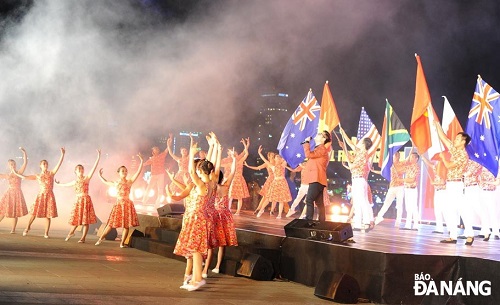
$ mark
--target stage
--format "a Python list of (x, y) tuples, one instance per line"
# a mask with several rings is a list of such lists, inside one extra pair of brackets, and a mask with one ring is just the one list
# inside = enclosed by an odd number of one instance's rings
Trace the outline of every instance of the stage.
[[(466, 246), (464, 239), (459, 239), (457, 244), (441, 244), (439, 240), (447, 238), (447, 234), (432, 233), (434, 226), (423, 223), (418, 231), (401, 230), (394, 227), (394, 220), (385, 220), (370, 231), (365, 233), (354, 231), (353, 242), (336, 243), (325, 241), (286, 237), (284, 228), (293, 218), (277, 219), (266, 213), (258, 219), (250, 211), (245, 211), (240, 215), (234, 217), (240, 246), (226, 251), (225, 262), (241, 260), (245, 253), (256, 253), (270, 260), (273, 264), (275, 277), (292, 281), (315, 287), (324, 271), (332, 271), (336, 273), (348, 275), (356, 279), (360, 287), (360, 297), (377, 303), (390, 304), (478, 304), (500, 304), (499, 276), (500, 272), (500, 240), (490, 239), (487, 243), (480, 238), (476, 238), (472, 246)], [(148, 251), (177, 259), (171, 252), (181, 225), (181, 218), (177, 217), (162, 217), (140, 214), (141, 227), (137, 229), (146, 234), (146, 238), (138, 237), (132, 239), (132, 246)], [(226, 264), (221, 270), (231, 274), (231, 264)]]

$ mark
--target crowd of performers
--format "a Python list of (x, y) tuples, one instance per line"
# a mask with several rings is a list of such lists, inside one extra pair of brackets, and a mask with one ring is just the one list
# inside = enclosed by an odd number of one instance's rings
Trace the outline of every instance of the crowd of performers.
[[(11, 234), (16, 233), (18, 218), (28, 214), (27, 205), (21, 187), (21, 180), (36, 180), (39, 185), (39, 190), (34, 202), (29, 211), (31, 215), (27, 226), (21, 235), (28, 236), (35, 218), (45, 218), (44, 238), (48, 238), (52, 219), (58, 217), (56, 199), (53, 190), (54, 184), (62, 186), (70, 186), (74, 187), (76, 198), (70, 213), (69, 223), (71, 227), (65, 241), (69, 240), (75, 235), (75, 231), (78, 226), (83, 226), (82, 235), (78, 243), (85, 243), (89, 225), (96, 223), (97, 219), (92, 200), (89, 194), (89, 183), (98, 165), (101, 152), (97, 149), (97, 158), (89, 174), (85, 175), (83, 166), (79, 164), (74, 168), (75, 178), (72, 182), (62, 183), (54, 179), (64, 159), (65, 149), (61, 147), (61, 155), (58, 162), (51, 171), (47, 161), (43, 160), (39, 162), (40, 173), (35, 175), (24, 175), (27, 163), (27, 155), (24, 149), (20, 148), (23, 154), (23, 165), (17, 170), (15, 160), (8, 160), (9, 173), (0, 175), (0, 178), (8, 180), (9, 187), (0, 199), (0, 222), (4, 218), (13, 218)], [(129, 228), (139, 225), (137, 214), (133, 203), (129, 196), (131, 186), (138, 177), (142, 169), (142, 157), (138, 155), (141, 161), (138, 169), (131, 179), (127, 179), (128, 171), (125, 166), (121, 166), (117, 171), (119, 175), (119, 180), (114, 182), (107, 181), (103, 176), (103, 168), (99, 172), (99, 176), (104, 184), (115, 186), (118, 190), (117, 201), (113, 206), (103, 233), (95, 245), (99, 245), (112, 228), (122, 228), (124, 237), (128, 234)], [(119, 247), (125, 247), (123, 237)]]
[[(103, 177), (103, 168), (99, 172), (99, 177), (104, 184), (116, 187), (117, 197), (103, 231), (95, 245), (100, 245), (112, 228), (123, 228), (120, 247), (124, 248), (129, 228), (139, 225), (137, 214), (130, 196), (131, 187), (140, 175), (144, 165), (151, 165), (151, 176), (146, 193), (154, 187), (157, 191), (156, 207), (162, 195), (171, 200), (184, 201), (185, 209), (182, 221), (182, 228), (174, 250), (175, 254), (186, 257), (187, 263), (182, 288), (192, 291), (204, 286), (213, 253), (217, 249), (217, 263), (211, 272), (218, 273), (224, 253), (224, 247), (238, 245), (231, 206), (232, 201), (237, 200), (235, 215), (240, 215), (244, 199), (250, 196), (243, 174), (243, 166), (255, 170), (267, 169), (268, 176), (259, 193), (262, 197), (254, 213), (259, 218), (271, 202), (270, 216), (278, 209), (276, 218), (291, 217), (301, 212), (299, 217), (312, 220), (316, 205), (318, 221), (326, 221), (325, 205), (329, 205), (326, 170), (330, 159), (331, 145), (331, 134), (325, 130), (302, 142), (306, 160), (295, 169), (289, 168), (286, 161), (278, 154), (271, 152), (264, 156), (262, 147), (258, 147), (258, 154), (264, 163), (259, 166), (252, 166), (247, 163), (249, 139), (242, 139), (243, 151), (238, 155), (234, 149), (227, 149), (227, 158), (222, 158), (222, 148), (215, 134), (211, 133), (206, 137), (209, 147), (208, 152), (200, 151), (192, 137), (189, 149), (182, 148), (179, 157), (172, 152), (172, 135), (167, 139), (167, 147), (162, 153), (158, 147), (153, 147), (151, 156), (145, 163), (139, 153), (140, 163), (135, 173), (129, 178), (127, 169), (124, 165), (117, 169), (118, 181), (109, 181)], [(372, 167), (373, 149), (371, 139), (365, 138), (356, 143), (351, 142), (344, 130), (339, 128), (344, 140), (338, 142), (348, 159), (345, 167), (350, 170), (352, 182), (352, 205), (350, 219), (354, 230), (367, 232), (384, 220), (384, 216), (395, 199), (397, 212), (395, 227), (400, 227), (403, 217), (403, 203), (406, 216), (403, 230), (418, 230), (420, 223), (417, 200), (421, 158), (430, 171), (435, 192), (434, 205), (436, 224), (434, 232), (444, 234), (444, 222), (450, 236), (441, 243), (457, 244), (459, 219), (463, 220), (465, 245), (472, 245), (475, 237), (472, 226), (474, 211), (471, 203), (479, 200), (481, 228), (480, 236), (486, 242), (492, 237), (500, 239), (497, 204), (500, 179), (477, 163), (469, 159), (465, 149), (471, 138), (465, 133), (459, 132), (454, 139), (448, 139), (439, 124), (435, 124), (439, 135), (447, 149), (447, 153), (440, 153), (438, 161), (428, 160), (412, 151), (403, 161), (399, 152), (395, 153), (391, 171), (391, 179), (384, 203), (377, 216), (374, 216), (367, 179), (370, 171), (381, 174)], [(39, 191), (29, 211), (31, 216), (22, 236), (28, 235), (35, 218), (46, 218), (44, 237), (49, 238), (51, 219), (58, 216), (53, 184), (74, 187), (76, 196), (69, 220), (70, 228), (66, 241), (74, 237), (77, 226), (83, 226), (83, 232), (78, 243), (85, 243), (89, 225), (97, 222), (89, 189), (89, 182), (97, 168), (100, 158), (100, 149), (91, 171), (86, 175), (82, 164), (75, 167), (75, 180), (63, 184), (54, 179), (64, 159), (65, 149), (61, 147), (61, 156), (55, 167), (49, 171), (47, 160), (40, 161), (40, 173), (35, 175), (24, 175), (27, 163), (27, 152), (22, 147), (23, 163), (18, 170), (14, 160), (8, 160), (9, 173), (0, 175), (4, 179), (8, 180), (9, 187), (0, 199), (0, 221), (5, 217), (13, 219), (11, 232), (15, 234), (18, 218), (29, 214), (21, 188), (21, 179), (38, 181)], [(284, 174), (286, 169), (292, 172), (301, 172), (301, 185), (295, 199), (288, 209), (292, 196)], [(177, 173), (166, 170), (171, 182), (164, 188), (165, 158), (168, 153), (178, 163)], [(305, 196), (304, 211), (295, 211)]]
[[(403, 161), (399, 152), (394, 153), (389, 189), (386, 194), (385, 201), (375, 218), (368, 197), (368, 187), (367, 178), (370, 171), (381, 174), (371, 167), (372, 161), (369, 153), (372, 143), (370, 139), (364, 138), (355, 145), (351, 142), (343, 129), (339, 129), (354, 154), (349, 154), (344, 143), (339, 141), (339, 145), (343, 148), (348, 158), (348, 163), (346, 167), (350, 169), (352, 177), (352, 198), (354, 214), (352, 221), (353, 229), (366, 232), (384, 220), (384, 216), (395, 199), (397, 214), (394, 226), (400, 228), (403, 216), (403, 203), (406, 211), (405, 225), (400, 230), (418, 230), (420, 222), (417, 201), (420, 176), (420, 166), (419, 162), (421, 158), (430, 173), (434, 190), (434, 210), (436, 222), (434, 233), (444, 234), (444, 223), (448, 231), (449, 238), (442, 239), (440, 243), (456, 244), (458, 238), (466, 239), (465, 245), (472, 245), (475, 237), (479, 237), (488, 242), (492, 236), (496, 239), (500, 239), (498, 215), (499, 211), (498, 203), (500, 178), (495, 176), (488, 170), (473, 160), (469, 159), (466, 148), (470, 141), (470, 136), (463, 132), (458, 133), (454, 139), (448, 139), (440, 125), (436, 122), (435, 127), (442, 142), (448, 150), (438, 155), (438, 160), (430, 160), (412, 151)], [(479, 217), (481, 230), (478, 236), (474, 236), (473, 225), (476, 212)], [(463, 235), (459, 235), (460, 218), (463, 224)]]

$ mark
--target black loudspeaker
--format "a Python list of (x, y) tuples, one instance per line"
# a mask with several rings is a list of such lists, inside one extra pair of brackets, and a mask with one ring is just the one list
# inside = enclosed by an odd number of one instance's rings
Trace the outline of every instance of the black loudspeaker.
[(251, 253), (246, 253), (243, 257), (241, 261), (241, 265), (238, 269), (236, 273), (239, 275), (251, 278), (251, 279), (263, 281), (272, 280), (274, 275), (274, 270), (271, 261), (267, 259), (260, 255)]
[(320, 298), (330, 300), (338, 303), (357, 304), (360, 291), (360, 287), (356, 279), (346, 274), (330, 271), (324, 271), (321, 276), (315, 288), (314, 295)]
[(307, 239), (337, 242), (343, 242), (353, 237), (353, 231), (350, 223), (332, 222), (321, 222), (312, 220), (296, 219), (284, 226), (286, 236)]
[(168, 203), (163, 206), (157, 209), (158, 215), (158, 216), (163, 217), (163, 216), (180, 215), (184, 214), (185, 210), (184, 204), (182, 203)]

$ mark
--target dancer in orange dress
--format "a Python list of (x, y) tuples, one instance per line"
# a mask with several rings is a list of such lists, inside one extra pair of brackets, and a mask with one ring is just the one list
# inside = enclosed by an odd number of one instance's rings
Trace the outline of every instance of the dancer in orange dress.
[[(257, 167), (251, 166), (244, 162), (244, 165), (249, 168), (253, 170), (260, 170), (266, 168), (267, 172), (268, 172), (268, 176), (266, 180), (259, 193), (262, 197), (257, 208), (255, 209), (254, 214), (256, 214), (259, 212), (263, 205), (268, 203), (269, 201), (267, 197), (268, 191), (271, 184), (274, 179), (274, 174), (272, 170), (268, 164), (264, 163)], [(277, 155), (273, 152), (269, 152), (268, 151), (267, 156), (269, 163), (273, 164), (274, 160), (274, 156)], [(270, 213), (272, 216), (275, 208), (275, 204), (273, 201)]]
[[(0, 222), (5, 217), (14, 219), (13, 220), (12, 228), (10, 233), (14, 235), (17, 226), (18, 218), (28, 214), (26, 203), (21, 188), (21, 178), (16, 175), (16, 162), (11, 159), (8, 162), (8, 166), (10, 170), (10, 174), (0, 174), (0, 179), (8, 179), (9, 187), (0, 200)], [(18, 172), (19, 174), (23, 174), (27, 164), (27, 154), (23, 147), (19, 147), (23, 154), (23, 163)]]
[(93, 167), (88, 175), (84, 177), (84, 167), (79, 164), (75, 167), (75, 172), (76, 178), (74, 181), (66, 183), (59, 183), (56, 179), (55, 183), (60, 186), (74, 186), (76, 195), (76, 200), (70, 215), (69, 224), (72, 226), (65, 240), (66, 242), (75, 235), (75, 231), (78, 226), (83, 226), (82, 238), (77, 243), (85, 243), (86, 237), (89, 229), (89, 225), (97, 222), (93, 204), (89, 192), (89, 183), (99, 163), (101, 151), (97, 149), (97, 158)]
[(130, 189), (141, 173), (143, 165), (143, 158), (139, 153), (138, 155), (140, 162), (137, 172), (133, 175), (131, 179), (127, 179), (128, 171), (125, 166), (120, 166), (117, 171), (120, 178), (117, 182), (111, 182), (107, 180), (102, 176), (104, 170), (100, 168), (99, 175), (102, 182), (107, 185), (116, 187), (118, 192), (117, 196), (117, 200), (112, 209), (104, 231), (95, 245), (97, 246), (101, 244), (105, 237), (111, 230), (113, 228), (123, 228), (122, 235), (120, 244), (120, 248), (126, 248), (125, 241), (130, 227), (134, 227), (139, 225), (138, 219), (134, 204), (130, 198)]
[[(184, 147), (180, 149), (181, 155), (180, 157), (175, 155), (172, 151), (171, 147), (173, 138), (171, 133), (167, 142), (167, 149), (170, 155), (178, 164), (178, 170), (174, 177), (178, 181), (184, 181), (185, 177), (189, 177), (188, 168), (189, 158), (188, 154), (188, 150)], [(176, 185), (172, 183), (169, 187), (171, 192), (178, 195), (181, 191)]]
[[(243, 165), (248, 156), (248, 149), (250, 142), (249, 137), (240, 141), (244, 146), (244, 150), (237, 158), (236, 171), (232, 182), (229, 189), (229, 205), (231, 206), (233, 200), (237, 198), (237, 209), (234, 215), (240, 215), (243, 199), (250, 197), (247, 184), (243, 176)], [(221, 164), (227, 164), (227, 166), (230, 166), (230, 157), (228, 157), (225, 162), (223, 160)], [(230, 153), (228, 150), (228, 156)]]
[[(185, 209), (185, 211), (190, 211), (194, 210), (193, 204), (195, 195), (197, 194), (193, 191), (194, 184), (186, 179), (185, 184), (175, 179), (175, 174), (167, 170), (166, 171), (172, 183), (176, 185), (182, 191), (177, 195), (172, 194), (168, 186), (165, 189), (167, 196), (167, 202), (178, 201), (183, 201)], [(192, 278), (193, 258), (188, 256), (186, 259), (186, 265), (183, 283), (180, 287), (182, 289), (187, 289), (189, 282)], [(184, 223), (191, 214), (184, 212), (183, 217), (182, 223), (184, 227)], [(197, 163), (202, 159), (195, 159), (195, 168)]]
[(209, 241), (210, 235), (210, 225), (213, 225), (205, 210), (206, 206), (209, 202), (215, 200), (216, 186), (213, 163), (207, 160), (200, 160), (195, 168), (194, 157), (197, 151), (197, 145), (191, 137), (191, 143), (188, 166), (190, 176), (194, 185), (191, 191), (192, 200), (187, 204), (183, 219), (183, 224), (173, 253), (188, 258), (192, 258), (193, 267), (192, 270), (192, 278), (189, 284), (181, 286), (189, 291), (195, 291), (207, 283), (202, 277), (203, 259), (207, 257), (209, 246), (213, 242)]
[[(236, 157), (233, 150), (231, 157), (233, 160), (229, 174), (225, 179), (222, 171), (219, 171), (215, 207), (218, 213), (218, 216), (216, 220), (216, 235), (219, 245), (216, 265), (212, 271), (214, 273), (219, 273), (224, 254), (225, 246), (238, 246), (235, 226), (233, 217), (229, 207), (229, 187), (236, 171)], [(219, 147), (218, 158), (218, 164), (220, 164), (220, 158), (222, 151)], [(205, 268), (208, 269), (209, 262), (205, 264)], [(216, 167), (216, 174), (217, 172), (217, 165)]]
[(257, 215), (258, 218), (264, 213), (265, 208), (269, 202), (275, 202), (279, 203), (279, 208), (278, 215), (275, 219), (281, 219), (284, 206), (284, 204), (292, 200), (289, 188), (285, 178), (286, 161), (278, 154), (275, 155), (274, 165), (272, 164), (263, 156), (262, 151), (262, 146), (259, 146), (258, 153), (261, 158), (272, 170), (274, 174), (274, 179), (269, 188), (268, 195), (268, 201), (261, 209)]
[(47, 170), (48, 168), (48, 162), (45, 160), (40, 161), (40, 166), (41, 172), (37, 175), (24, 176), (18, 173), (16, 174), (20, 177), (27, 180), (37, 180), (40, 187), (38, 194), (33, 205), (30, 210), (30, 214), (32, 214), (27, 227), (23, 232), (23, 236), (25, 236), (29, 233), (32, 224), (35, 218), (46, 218), (46, 225), (45, 227), (44, 238), (49, 238), (49, 232), (51, 223), (51, 219), (58, 216), (55, 197), (53, 191), (54, 177), (61, 165), (63, 161), (65, 153), (65, 149), (61, 147), (61, 155), (59, 161), (52, 171)]

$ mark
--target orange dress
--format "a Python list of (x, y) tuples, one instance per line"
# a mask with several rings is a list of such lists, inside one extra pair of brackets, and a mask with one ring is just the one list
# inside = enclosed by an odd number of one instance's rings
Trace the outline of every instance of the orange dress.
[(241, 199), (250, 197), (247, 184), (243, 176), (243, 163), (239, 161), (236, 165), (236, 170), (231, 184), (229, 190), (229, 197), (233, 199)]
[(136, 226), (140, 225), (138, 219), (134, 204), (129, 198), (131, 186), (128, 182), (124, 182), (120, 181), (116, 185), (118, 193), (117, 196), (117, 200), (112, 209), (107, 223), (110, 227), (115, 228), (127, 228)]
[(269, 166), (266, 168), (268, 172), (268, 177), (266, 180), (259, 193), (262, 196), (266, 196), (268, 191), (271, 184), (274, 179), (274, 174), (272, 170)]
[(186, 206), (184, 215), (183, 216), (182, 228), (179, 234), (173, 253), (180, 256), (191, 258), (193, 253), (200, 253), (205, 258), (207, 257), (209, 246), (217, 243), (217, 240), (208, 240), (211, 239), (215, 239), (215, 235), (208, 233), (213, 230), (213, 222), (209, 218), (205, 209), (209, 200), (214, 200), (215, 196), (215, 190), (210, 194), (203, 196), (197, 194), (194, 187), (190, 194), (185, 201)]
[(215, 234), (220, 246), (238, 246), (236, 231), (233, 216), (229, 208), (229, 199), (227, 194), (221, 198), (216, 196), (215, 204), (215, 208), (217, 212), (217, 216), (215, 218)]
[(8, 218), (12, 218), (25, 216), (28, 212), (26, 203), (21, 188), (21, 181), (23, 180), (11, 172), (8, 176), (8, 180), (9, 186), (8, 188), (0, 200), (0, 215), (3, 215)]
[(76, 179), (75, 183), (76, 201), (74, 205), (70, 215), (69, 224), (75, 226), (92, 224), (96, 223), (96, 217), (92, 201), (89, 195), (89, 181), (84, 177)]
[(285, 178), (285, 166), (281, 165), (275, 165), (272, 167), (274, 174), (274, 179), (271, 184), (269, 188), (268, 196), (267, 197), (269, 202), (288, 202), (292, 200), (291, 194), (289, 189), (288, 184)]
[(37, 181), (38, 181), (40, 188), (34, 203), (30, 210), (30, 214), (31, 214), (38, 218), (53, 218), (58, 217), (55, 197), (53, 191), (54, 178), (54, 174), (50, 171), (45, 171), (45, 172), (35, 176)]

